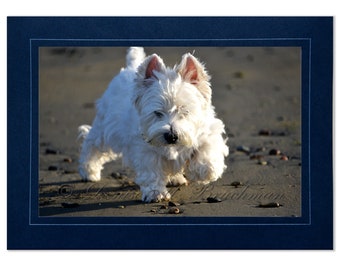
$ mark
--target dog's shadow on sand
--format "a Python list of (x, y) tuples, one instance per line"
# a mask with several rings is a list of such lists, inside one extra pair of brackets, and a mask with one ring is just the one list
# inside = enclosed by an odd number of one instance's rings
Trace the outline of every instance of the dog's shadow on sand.
[[(142, 205), (145, 203), (138, 198), (140, 194), (138, 186), (128, 181), (120, 181), (118, 186), (112, 185), (111, 181), (104, 181), (99, 183), (80, 180), (76, 180), (72, 181), (62, 181), (40, 185), (47, 188), (51, 185), (51, 189), (47, 189), (39, 202), (40, 206), (39, 215), (42, 216), (64, 215), (64, 214), (77, 216), (81, 216), (75, 213), (106, 210), (105, 211), (109, 209), (118, 210), (133, 206)], [(87, 212), (84, 216), (88, 216)]]
[[(144, 203), (140, 200), (127, 200), (125, 201), (117, 201), (105, 202), (97, 203), (99, 202), (89, 203), (63, 203), (58, 206), (56, 205), (48, 207), (40, 208), (39, 213), (40, 216), (47, 216), (60, 215), (74, 213), (93, 211), (98, 211), (111, 208), (112, 209), (127, 208), (125, 207), (136, 206)], [(74, 216), (80, 217), (81, 215), (78, 214)]]

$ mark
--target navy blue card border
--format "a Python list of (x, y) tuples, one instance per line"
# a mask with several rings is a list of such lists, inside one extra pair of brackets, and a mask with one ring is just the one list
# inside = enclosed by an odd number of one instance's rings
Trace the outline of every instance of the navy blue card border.
[[(15, 249), (332, 249), (333, 245), (332, 102), (333, 56), (333, 18), (329, 17), (148, 17), (113, 18), (85, 17), (8, 17), (8, 26), (8, 192), (8, 249)], [(132, 46), (292, 46), (301, 48), (302, 72), (302, 216), (298, 218), (186, 217), (171, 218), (129, 217), (64, 218), (38, 217), (38, 148), (39, 144), (38, 107), (38, 51), (41, 46)]]

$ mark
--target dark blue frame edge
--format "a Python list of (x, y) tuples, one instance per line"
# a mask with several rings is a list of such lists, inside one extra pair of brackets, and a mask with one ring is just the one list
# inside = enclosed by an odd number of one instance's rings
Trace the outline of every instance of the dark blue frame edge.
[[(27, 17), (8, 17), (8, 132), (8, 198), (7, 213), (8, 221), (8, 249), (333, 249), (333, 243), (332, 109), (333, 51), (333, 17), (259, 17), (225, 18), (221, 17), (159, 18), (107, 18), (81, 17), (77, 18)], [(303, 121), (303, 130), (310, 130), (309, 146), (303, 156), (309, 155), (308, 166), (303, 165), (303, 175), (309, 175), (310, 204), (304, 202), (303, 209), (307, 208), (307, 222), (304, 216), (301, 224), (292, 224), (283, 219), (282, 224), (266, 225), (255, 219), (235, 219), (226, 224), (223, 219), (204, 219), (190, 219), (185, 226), (173, 224), (159, 225), (126, 224), (128, 226), (114, 226), (107, 224), (105, 219), (98, 219), (104, 225), (94, 226), (87, 220), (83, 223), (78, 220), (67, 225), (49, 225), (48, 218), (40, 225), (33, 219), (30, 195), (32, 191), (29, 180), (35, 173), (34, 165), (37, 164), (38, 124), (30, 118), (38, 113), (37, 102), (30, 92), (32, 71), (30, 58), (31, 52), (30, 41), (35, 38), (50, 39), (122, 39), (122, 46), (128, 46), (128, 39), (156, 39), (160, 42), (152, 45), (169, 46), (164, 39), (230, 39), (293, 38), (310, 40), (310, 62), (301, 64), (309, 67), (308, 73), (303, 72), (302, 81), (308, 80), (308, 94), (303, 93), (302, 113), (310, 112), (309, 122)], [(239, 47), (249, 44), (240, 42)], [(207, 42), (206, 47), (215, 43)], [(214, 221), (221, 224), (213, 225)]]

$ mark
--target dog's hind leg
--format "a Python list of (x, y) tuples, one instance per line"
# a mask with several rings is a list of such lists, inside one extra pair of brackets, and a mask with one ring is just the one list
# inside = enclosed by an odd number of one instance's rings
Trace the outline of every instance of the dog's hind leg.
[(83, 125), (79, 127), (79, 138), (83, 139), (82, 147), (80, 155), (79, 164), (79, 172), (82, 178), (82, 179), (90, 181), (99, 181), (101, 178), (101, 170), (103, 169), (103, 165), (108, 162), (116, 159), (120, 155), (115, 153), (110, 149), (103, 149), (102, 144), (100, 141), (100, 136), (96, 136), (90, 126)]

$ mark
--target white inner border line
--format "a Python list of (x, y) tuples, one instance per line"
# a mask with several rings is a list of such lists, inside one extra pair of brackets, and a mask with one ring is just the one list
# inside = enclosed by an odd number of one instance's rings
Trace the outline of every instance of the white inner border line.
[[(311, 110), (310, 106), (311, 92), (311, 53), (312, 49), (311, 38), (275, 38), (229, 39), (56, 39), (34, 38), (30, 38), (30, 119), (30, 164), (29, 211), (29, 225), (38, 226), (257, 226), (259, 225), (264, 226), (283, 225), (287, 226), (298, 225), (311, 225), (311, 182), (310, 159), (310, 114)], [(190, 42), (201, 41), (290, 41), (309, 41), (308, 78), (308, 141), (308, 184), (309, 186), (308, 197), (309, 223), (226, 223), (154, 223), (58, 223), (54, 224), (50, 223), (32, 223), (32, 171), (32, 148), (33, 138), (32, 134), (33, 108), (33, 87), (32, 42), (37, 41), (64, 41), (87, 42), (142, 42), (146, 41), (157, 42), (161, 41), (172, 42), (177, 42), (186, 41)], [(238, 219), (243, 218), (271, 218), (275, 219), (280, 218), (290, 218), (288, 217), (249, 217), (228, 216), (224, 217), (205, 217), (208, 218), (234, 218)], [(302, 79), (303, 68), (302, 63), (302, 46), (292, 46), (293, 47), (301, 47), (301, 75), (301, 101), (302, 99), (303, 82)], [(113, 217), (85, 217), (86, 219), (99, 218), (124, 218), (124, 217)], [(302, 205), (302, 179), (302, 169), (301, 172), (301, 207)], [(248, 46), (236, 46), (239, 47), (257, 47), (257, 45), (250, 45)], [(77, 218), (85, 218), (83, 217), (61, 217), (70, 219)], [(44, 218), (61, 218), (59, 217), (37, 217), (41, 219)], [(302, 102), (301, 104), (301, 123), (302, 121)], [(204, 217), (187, 217), (190, 218), (206, 218)], [(135, 218), (133, 216), (125, 218)], [(123, 45), (119, 45), (119, 47), (124, 47)], [(285, 48), (290, 46), (281, 46)], [(146, 217), (137, 217), (140, 218), (148, 218)], [(99, 47), (97, 44), (95, 47)]]

